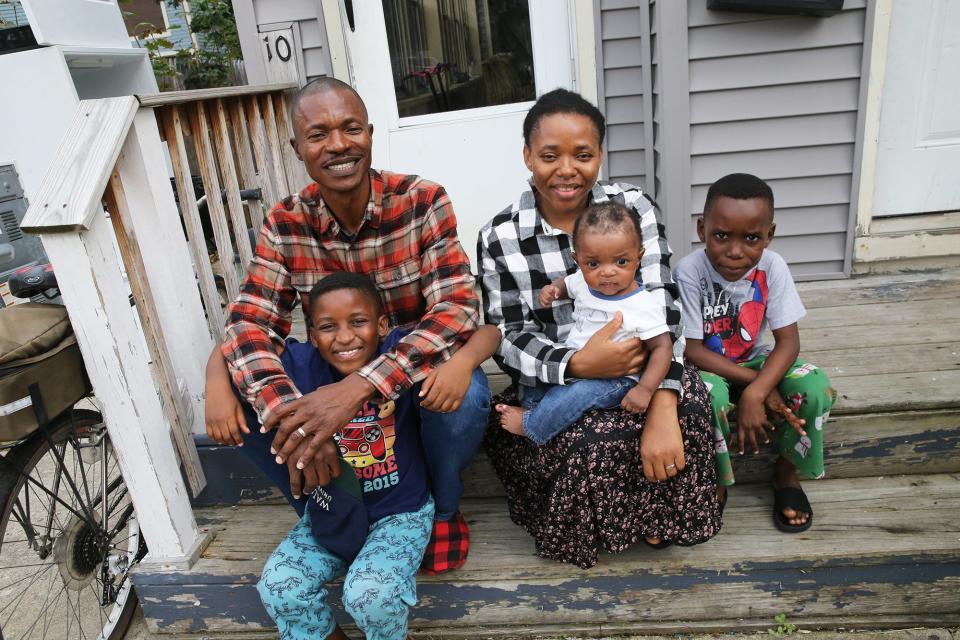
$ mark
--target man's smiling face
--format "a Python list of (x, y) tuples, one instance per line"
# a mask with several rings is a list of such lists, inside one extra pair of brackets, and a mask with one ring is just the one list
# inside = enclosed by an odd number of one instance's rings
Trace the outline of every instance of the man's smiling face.
[(321, 195), (333, 193), (345, 194), (356, 190), (366, 181), (371, 164), (372, 136), (373, 126), (368, 123), (366, 110), (360, 98), (352, 91), (335, 88), (313, 93), (301, 99), (293, 116), (294, 139), (291, 141), (298, 158), (303, 161), (308, 174), (319, 184)]

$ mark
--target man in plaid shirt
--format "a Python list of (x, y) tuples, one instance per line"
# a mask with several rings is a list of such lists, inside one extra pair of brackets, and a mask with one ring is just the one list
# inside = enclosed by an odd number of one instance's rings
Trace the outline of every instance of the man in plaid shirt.
[[(238, 299), (229, 306), (225, 339), (221, 348), (235, 386), (257, 412), (265, 432), (278, 427), (269, 449), (277, 464), (265, 471), (278, 482), (277, 465), (287, 463), (294, 492), (300, 487), (299, 469), (310, 479), (324, 485), (339, 467), (332, 436), (350, 420), (368, 398), (393, 399), (407, 391), (461, 346), (476, 328), (480, 307), (469, 262), (457, 238), (455, 214), (444, 188), (421, 178), (371, 170), (372, 130), (363, 101), (349, 85), (328, 77), (304, 86), (290, 108), (296, 137), (291, 141), (314, 183), (275, 206), (267, 217)], [(323, 277), (338, 270), (369, 274), (380, 291), (391, 326), (411, 331), (395, 348), (344, 379), (302, 397), (285, 373), (278, 355), (291, 326), (291, 312), (299, 294), (304, 306), (310, 289)], [(423, 568), (433, 573), (460, 567), (466, 559), (468, 531), (458, 506), (463, 487), (459, 474), (472, 457), (484, 434), (490, 394), (484, 374), (478, 368), (458, 409), (449, 413), (432, 412), (425, 402), (421, 413), (423, 442), (437, 506), (436, 523)], [(349, 349), (340, 354), (345, 360), (352, 356)]]

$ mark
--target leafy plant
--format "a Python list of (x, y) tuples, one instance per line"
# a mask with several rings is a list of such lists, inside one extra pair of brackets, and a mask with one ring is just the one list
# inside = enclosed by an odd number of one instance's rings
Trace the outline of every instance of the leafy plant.
[(786, 613), (780, 613), (774, 616), (774, 620), (777, 626), (768, 629), (769, 634), (779, 638), (785, 636), (791, 635), (797, 630), (796, 626), (787, 620)]
[[(138, 45), (147, 50), (159, 85), (163, 88), (176, 88), (181, 83), (184, 88), (193, 89), (228, 86), (234, 82), (234, 63), (243, 59), (232, 4), (227, 0), (192, 0), (189, 6), (189, 13), (185, 14), (185, 25), (191, 38), (198, 46), (179, 51), (173, 56), (161, 54), (176, 46), (170, 39), (158, 36), (161, 31), (156, 25), (144, 22), (136, 25), (134, 37)], [(169, 6), (181, 7), (184, 0), (169, 0)], [(170, 25), (171, 30), (178, 25)]]

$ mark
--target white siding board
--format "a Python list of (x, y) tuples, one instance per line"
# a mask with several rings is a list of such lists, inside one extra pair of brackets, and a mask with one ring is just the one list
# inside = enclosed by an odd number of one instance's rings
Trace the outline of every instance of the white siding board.
[(604, 69), (614, 69), (634, 66), (642, 64), (642, 53), (640, 49), (641, 44), (637, 41), (633, 40), (616, 40), (610, 41), (604, 40), (602, 48), (603, 65)]
[(830, 114), (696, 125), (691, 126), (691, 153), (699, 154), (823, 145), (854, 142), (855, 136), (856, 113)]
[(644, 145), (644, 126), (641, 122), (633, 123), (608, 125), (607, 130), (607, 138), (605, 145), (609, 152), (630, 150), (635, 149), (642, 149)]
[(598, 63), (602, 76), (600, 106), (607, 120), (607, 138), (605, 142), (604, 175), (607, 179), (643, 185), (647, 174), (648, 132), (644, 127), (645, 113), (650, 111), (650, 105), (644, 103), (645, 95), (649, 97), (649, 76), (644, 69), (645, 59), (649, 65), (649, 43), (644, 40), (645, 23), (649, 0), (600, 0), (598, 22), (599, 54)]
[(862, 46), (857, 44), (800, 51), (792, 51), (742, 56), (696, 60), (690, 62), (690, 91), (703, 91), (820, 81), (834, 79), (859, 78), (862, 59)]
[(789, 264), (792, 275), (795, 280), (804, 281), (837, 278), (844, 271), (844, 264), (842, 260), (840, 261), (812, 262), (808, 263), (797, 262)]
[(319, 7), (319, 3), (309, 0), (254, 0), (254, 11), (258, 25), (296, 21), (316, 20)]
[(645, 174), (644, 159), (644, 153), (642, 149), (640, 150), (610, 152), (609, 157), (609, 172), (611, 176), (617, 176), (616, 180), (624, 180), (623, 176)]
[(606, 119), (609, 124), (616, 124), (642, 122), (643, 118), (643, 100), (641, 96), (636, 95), (634, 96), (628, 96), (608, 98), (606, 101)]
[[(811, 178), (792, 178), (767, 181), (773, 190), (777, 207), (786, 208), (841, 204), (849, 203), (851, 180), (849, 173), (832, 176), (822, 176)], [(694, 186), (691, 191), (691, 214), (698, 215), (702, 212), (702, 208), (709, 185)]]
[(859, 95), (859, 79), (847, 79), (822, 82), (692, 93), (690, 97), (691, 105), (691, 124), (704, 123), (840, 112), (853, 112), (857, 110)]
[(324, 75), (329, 75), (328, 63), (329, 63), (328, 57), (323, 49), (316, 48), (314, 49), (307, 49), (303, 51), (304, 66), (308, 81)]
[(809, 49), (841, 45), (862, 43), (865, 17), (863, 10), (841, 13), (829, 18), (813, 18), (801, 16), (782, 17), (774, 20), (765, 21), (759, 25), (748, 23), (738, 23), (696, 28), (689, 31), (689, 51), (691, 60), (716, 57), (780, 51)]
[(604, 72), (604, 84), (605, 94), (608, 98), (613, 97), (638, 94), (641, 93), (643, 85), (643, 75), (641, 67), (637, 66), (631, 66), (626, 68), (616, 69), (609, 69)]
[(320, 29), (320, 23), (314, 19), (312, 20), (305, 20), (300, 22), (300, 28), (301, 44), (304, 49), (318, 48), (322, 48), (325, 42)]
[(733, 172), (732, 166), (739, 172), (753, 173), (767, 179), (853, 173), (853, 145), (847, 144), (729, 153), (719, 153), (692, 157), (692, 185), (708, 185), (723, 175)]
[(601, 0), (600, 5), (601, 11), (629, 8), (638, 6), (637, 0)]

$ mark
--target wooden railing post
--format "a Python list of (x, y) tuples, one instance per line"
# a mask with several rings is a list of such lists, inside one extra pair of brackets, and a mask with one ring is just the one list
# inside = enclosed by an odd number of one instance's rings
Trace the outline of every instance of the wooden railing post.
[[(121, 262), (115, 232), (100, 203), (116, 167), (116, 181), (127, 180), (124, 201), (130, 210), (121, 213), (114, 189), (110, 195), (125, 230), (121, 246), (134, 238), (156, 235), (155, 243), (179, 256), (177, 247), (163, 229), (169, 230), (170, 220), (145, 221), (141, 218), (164, 218), (164, 207), (173, 208), (173, 223), (178, 222), (155, 127), (149, 130), (133, 96), (81, 102), (66, 139), (62, 142), (22, 225), (25, 231), (39, 234), (54, 268), (94, 391), (103, 409), (106, 425), (148, 544), (151, 562), (180, 567), (187, 566), (198, 556), (204, 537), (197, 528), (171, 436), (171, 428), (188, 413), (181, 405), (199, 403), (199, 396), (184, 402), (178, 391), (183, 362), (155, 346), (158, 341), (176, 354), (179, 328), (167, 316), (200, 310), (194, 277), (171, 273), (171, 278), (184, 278), (182, 288), (192, 290), (196, 309), (190, 310), (190, 296), (175, 292), (187, 300), (161, 312), (146, 308), (144, 294), (137, 310), (129, 306), (129, 287), (121, 275), (126, 271), (137, 289), (154, 286), (158, 255), (149, 242), (141, 252), (139, 264), (125, 265)], [(202, 489), (204, 481), (199, 465), (189, 471), (197, 456), (191, 440), (180, 453), (196, 491)], [(150, 293), (155, 307), (170, 306), (170, 287), (159, 284)], [(184, 372), (183, 379), (189, 396), (198, 375)], [(139, 310), (151, 335), (147, 340), (135, 316)], [(184, 339), (193, 345), (205, 343), (189, 330)], [(202, 312), (195, 320), (205, 330)], [(157, 389), (167, 389), (163, 403)], [(194, 420), (199, 419), (199, 410), (194, 407)], [(189, 259), (182, 265), (189, 271)]]

